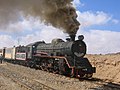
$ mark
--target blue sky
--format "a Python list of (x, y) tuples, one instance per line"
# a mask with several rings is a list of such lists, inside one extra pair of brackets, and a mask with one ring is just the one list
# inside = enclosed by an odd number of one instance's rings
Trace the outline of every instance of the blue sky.
[[(99, 0), (80, 0), (83, 5), (78, 8), (76, 8), (82, 12), (87, 11), (97, 12), (95, 11), (102, 11), (106, 13), (110, 16), (116, 20), (120, 21), (120, 12), (119, 8), (120, 4), (120, 0), (103, 0), (105, 1)], [(106, 29), (107, 31), (107, 29), (115, 31), (118, 31), (119, 33), (120, 29), (120, 22), (116, 24), (110, 23), (108, 23), (104, 25), (100, 26), (95, 26), (91, 28), (105, 29), (104, 30)]]
[[(81, 34), (83, 34), (85, 38), (84, 41), (86, 42), (87, 46), (87, 53), (94, 54), (100, 54), (113, 53), (120, 52), (120, 12), (119, 8), (120, 0), (74, 0), (73, 3), (76, 8), (76, 11), (78, 16), (78, 20), (80, 23), (81, 24), (79, 29), (77, 33), (77, 36)], [(52, 39), (57, 38), (61, 38), (65, 40), (65, 39), (68, 35), (66, 34), (61, 30), (52, 26), (48, 26), (43, 23), (35, 18), (34, 20), (34, 17), (26, 18), (23, 16), (21, 16), (21, 12), (18, 12), (14, 11), (14, 6), (13, 6), (10, 12), (8, 11), (8, 7), (0, 8), (0, 44), (0, 48), (5, 47), (11, 47), (15, 45), (17, 46), (18, 44), (18, 38), (21, 45), (27, 45), (27, 44), (42, 40), (43, 40), (46, 42), (51, 42)], [(5, 16), (1, 13), (2, 9), (7, 13)], [(7, 27), (5, 28), (1, 28), (2, 27)], [(23, 2), (24, 4), (24, 0), (22, 0)], [(11, 21), (13, 22), (15, 23), (11, 23)]]
[(119, 18), (120, 20), (120, 15), (119, 17), (120, 12), (119, 8), (120, 2), (119, 0), (103, 0), (105, 1), (99, 0), (91, 0), (93, 1), (89, 0), (81, 0), (81, 3), (85, 4), (84, 5), (84, 6), (79, 8), (82, 8), (79, 10), (84, 11), (88, 10), (97, 11), (103, 11), (107, 13), (113, 14), (115, 18)]

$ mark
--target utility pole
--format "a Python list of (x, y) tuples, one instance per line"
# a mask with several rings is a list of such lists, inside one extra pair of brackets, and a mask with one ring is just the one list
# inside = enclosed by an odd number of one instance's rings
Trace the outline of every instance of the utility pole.
[(20, 38), (18, 38), (17, 42), (18, 40), (18, 47), (20, 44)]

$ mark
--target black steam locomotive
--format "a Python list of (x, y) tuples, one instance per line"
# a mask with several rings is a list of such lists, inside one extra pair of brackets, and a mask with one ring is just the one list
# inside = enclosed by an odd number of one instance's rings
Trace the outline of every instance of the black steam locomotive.
[(84, 39), (83, 35), (80, 35), (78, 38), (78, 40), (75, 40), (75, 35), (71, 35), (70, 38), (66, 39), (66, 42), (61, 39), (53, 39), (51, 43), (45, 43), (44, 41), (40, 41), (38, 42), (32, 43), (26, 46), (22, 46), (10, 48), (5, 48), (3, 53), (4, 57), (8, 59), (12, 59), (12, 62), (17, 63), (21, 63), (27, 66), (36, 68), (55, 73), (57, 73), (73, 77), (83, 77), (88, 78), (92, 77), (93, 73), (95, 73), (95, 67), (92, 67), (92, 66), (87, 58), (84, 58), (84, 56), (86, 53), (86, 45), (84, 41), (82, 40)]

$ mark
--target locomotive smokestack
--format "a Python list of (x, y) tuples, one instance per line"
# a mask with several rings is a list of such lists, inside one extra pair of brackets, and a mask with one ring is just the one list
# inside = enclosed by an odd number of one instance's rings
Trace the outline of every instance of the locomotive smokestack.
[(75, 37), (76, 35), (75, 34), (71, 34), (70, 36), (69, 34), (71, 41), (75, 41)]

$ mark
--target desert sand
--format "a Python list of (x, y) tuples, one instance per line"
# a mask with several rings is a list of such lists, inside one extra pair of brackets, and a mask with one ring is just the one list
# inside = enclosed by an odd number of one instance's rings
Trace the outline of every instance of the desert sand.
[(88, 57), (90, 61), (91, 61), (92, 65), (96, 67), (96, 72), (93, 77), (100, 78), (101, 79), (108, 80), (112, 82), (119, 83), (120, 85), (120, 54), (118, 53), (116, 54), (112, 54), (100, 55), (102, 54), (98, 55), (86, 55), (87, 59)]

